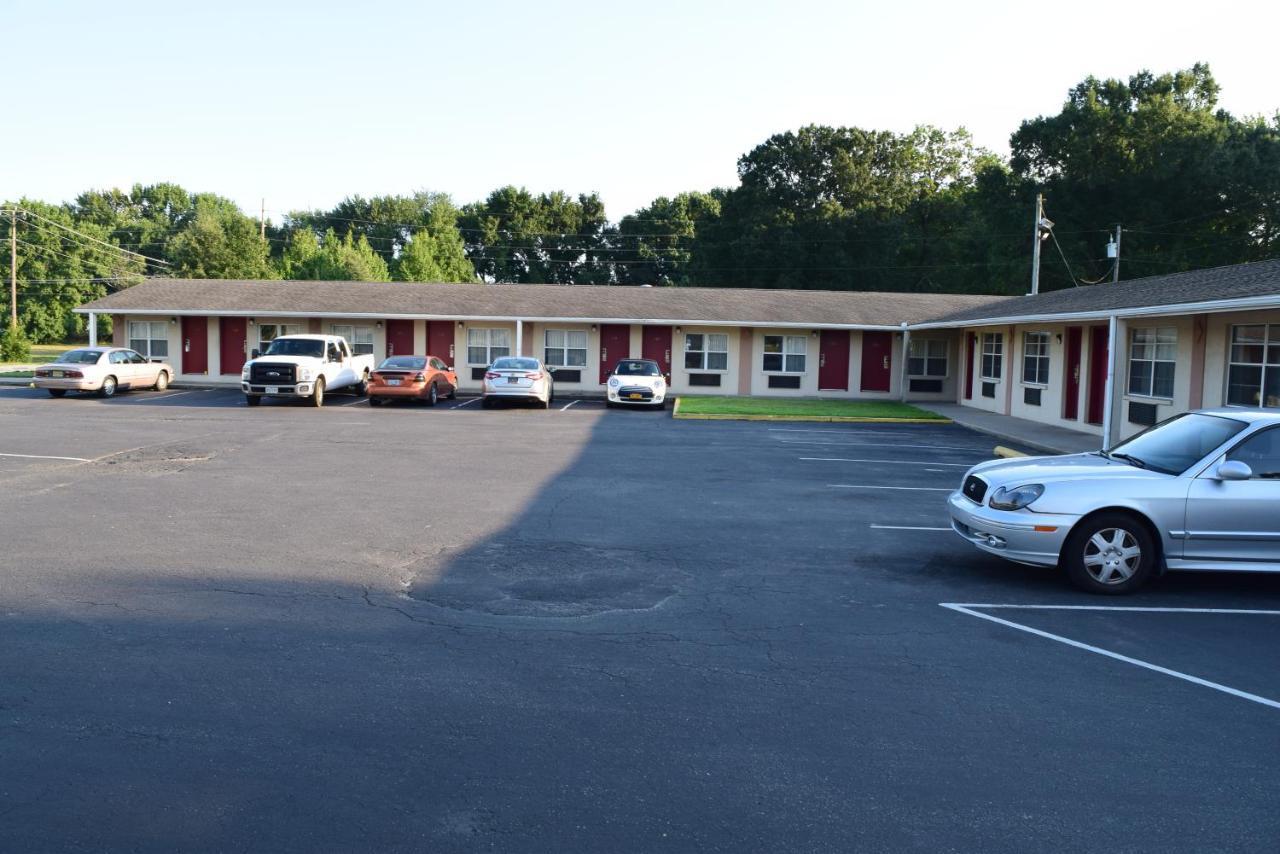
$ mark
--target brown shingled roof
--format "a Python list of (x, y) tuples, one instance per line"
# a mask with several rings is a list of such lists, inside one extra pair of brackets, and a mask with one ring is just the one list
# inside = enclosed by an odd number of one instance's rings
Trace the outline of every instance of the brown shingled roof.
[(1000, 298), (981, 295), (674, 287), (452, 284), (391, 282), (379, 283), (341, 281), (262, 281), (187, 279), (151, 279), (80, 307), (80, 312), (189, 314), (412, 317), (475, 319), (573, 320), (738, 325), (806, 325), (830, 327), (894, 327), (992, 303)]

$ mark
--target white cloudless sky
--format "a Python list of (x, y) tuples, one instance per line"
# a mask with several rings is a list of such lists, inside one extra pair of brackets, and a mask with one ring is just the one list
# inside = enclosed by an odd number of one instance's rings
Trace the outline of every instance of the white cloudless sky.
[(0, 117), (0, 197), (67, 201), (85, 189), (169, 181), (230, 197), (255, 216), (263, 197), (271, 218), (297, 208), (329, 207), (345, 196), (440, 191), (465, 204), (508, 182), (539, 191), (600, 192), (614, 220), (661, 195), (735, 184), (737, 158), (772, 134), (812, 123), (907, 131), (918, 123), (969, 128), (980, 144), (1003, 154), (1020, 120), (1058, 111), (1070, 87), (1089, 75), (1125, 78), (1143, 68), (1162, 73), (1207, 61), (1222, 87), (1221, 106), (1239, 115), (1273, 115), (1280, 107), (1279, 4), (1255, 2), (900, 2), (652, 0), (627, 4), (523, 0), (492, 2), (129, 2), (4, 0), (3, 15), (5, 83)]

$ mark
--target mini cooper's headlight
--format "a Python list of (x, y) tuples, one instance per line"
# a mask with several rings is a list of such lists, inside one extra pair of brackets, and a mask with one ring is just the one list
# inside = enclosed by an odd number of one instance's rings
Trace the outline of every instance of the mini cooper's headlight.
[(608, 384), (611, 388), (618, 388), (621, 382), (615, 377), (609, 379)]
[(1011, 488), (1003, 487), (996, 490), (992, 495), (989, 502), (991, 508), (1001, 510), (1018, 510), (1026, 507), (1039, 498), (1044, 493), (1044, 486), (1040, 484), (1027, 484)]

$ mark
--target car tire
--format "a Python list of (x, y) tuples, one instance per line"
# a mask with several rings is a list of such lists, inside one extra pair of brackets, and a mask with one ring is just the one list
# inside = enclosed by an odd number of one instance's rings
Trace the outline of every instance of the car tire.
[(382, 405), (383, 401), (380, 397), (374, 396), (368, 396), (368, 402), (371, 407), (378, 407)]
[(446, 400), (456, 400), (457, 394), (457, 390), (456, 386), (451, 386), (449, 392), (446, 396)]
[(613, 401), (606, 399), (605, 404), (607, 409), (616, 408), (616, 404)]
[(107, 376), (103, 381), (98, 393), (99, 397), (108, 398), (114, 396), (118, 388), (117, 379), (113, 376)]
[(362, 380), (353, 387), (353, 392), (356, 397), (363, 397), (368, 393), (369, 379), (368, 372), (362, 375)]
[(481, 402), (481, 409), (493, 409), (493, 400), (487, 397), (482, 397)]
[(249, 394), (245, 395), (246, 406), (255, 407), (260, 405), (262, 401), (262, 395)]
[(159, 371), (156, 382), (154, 386), (154, 390), (159, 392), (164, 391), (168, 388), (169, 382), (169, 377), (167, 371)]
[(315, 408), (320, 408), (324, 406), (325, 386), (323, 377), (316, 379), (312, 395), (309, 399), (311, 406)]
[(1070, 580), (1076, 587), (1091, 593), (1107, 595), (1121, 595), (1134, 592), (1146, 583), (1154, 571), (1157, 559), (1157, 544), (1146, 526), (1134, 515), (1119, 512), (1100, 514), (1083, 521), (1068, 537), (1061, 554), (1061, 562)]
[(51, 397), (58, 398), (64, 397), (66, 393), (66, 389), (49, 388), (47, 391)]
[(434, 382), (430, 384), (427, 397), (425, 399), (426, 406), (435, 406), (438, 400), (438, 394), (436, 385)]

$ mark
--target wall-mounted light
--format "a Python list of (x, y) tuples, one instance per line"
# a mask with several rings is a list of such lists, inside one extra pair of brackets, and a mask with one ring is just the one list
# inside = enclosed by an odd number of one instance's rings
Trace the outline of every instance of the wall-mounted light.
[(462, 321), (458, 321), (457, 325), (459, 329), (461, 329), (465, 327), (465, 323)]
[(681, 334), (681, 327), (677, 326), (673, 328), (676, 335)]
[(376, 321), (375, 324), (375, 328), (379, 330), (381, 330), (383, 325), (381, 321)]
[(816, 338), (820, 335), (818, 330), (813, 330), (811, 333), (811, 337)]
[(593, 323), (590, 327), (591, 332), (596, 332), (597, 330), (597, 325)]
[(170, 321), (171, 325), (175, 325), (175, 327), (178, 323), (178, 318), (176, 317), (171, 317)]
[(253, 318), (249, 318), (248, 321), (248, 326), (252, 327), (255, 326), (255, 319)]
[(1057, 333), (1055, 337), (1056, 337), (1056, 343), (1061, 344), (1063, 340), (1063, 336), (1061, 333)]

